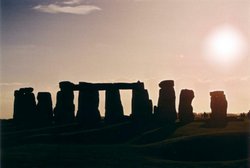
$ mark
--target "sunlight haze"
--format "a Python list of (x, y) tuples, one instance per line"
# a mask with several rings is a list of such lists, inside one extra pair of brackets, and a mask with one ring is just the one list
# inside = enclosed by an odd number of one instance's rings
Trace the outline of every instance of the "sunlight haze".
[[(1, 101), (0, 118), (12, 118), (13, 110), (14, 91), (22, 87), (33, 87), (35, 95), (41, 91), (51, 91), (54, 107), (56, 102), (56, 93), (59, 89), (58, 82), (63, 81), (70, 81), (76, 84), (81, 81), (90, 82), (135, 82), (139, 80), (145, 83), (145, 87), (148, 91), (154, 105), (157, 105), (159, 90), (159, 82), (163, 80), (175, 80), (176, 106), (178, 110), (179, 92), (185, 88), (194, 90), (195, 97), (193, 101), (194, 112), (210, 112), (210, 100), (209, 91), (224, 90), (229, 104), (227, 113), (235, 113), (248, 112), (250, 108), (250, 53), (249, 49), (250, 39), (250, 0), (204, 0), (200, 1), (194, 0), (2, 0), (1, 43), (2, 50), (1, 57)], [(122, 101), (126, 115), (131, 113), (131, 91), (122, 91)], [(104, 92), (100, 92), (100, 109), (104, 115)], [(75, 92), (75, 102), (77, 102), (77, 92)]]

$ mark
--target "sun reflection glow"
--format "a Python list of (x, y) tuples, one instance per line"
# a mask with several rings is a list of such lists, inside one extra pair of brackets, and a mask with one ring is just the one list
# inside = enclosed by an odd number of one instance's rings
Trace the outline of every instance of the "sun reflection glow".
[(215, 63), (219, 65), (220, 66), (229, 66), (235, 64), (239, 61), (245, 56), (247, 47), (246, 46), (246, 42), (243, 35), (242, 35), (240, 31), (229, 25), (222, 25), (213, 30), (207, 37), (205, 40), (204, 47), (204, 54), (209, 61), (214, 64)]

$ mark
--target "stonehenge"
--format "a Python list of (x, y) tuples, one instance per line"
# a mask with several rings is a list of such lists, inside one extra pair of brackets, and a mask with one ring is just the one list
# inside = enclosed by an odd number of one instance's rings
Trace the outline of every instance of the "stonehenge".
[(62, 81), (64, 82), (60, 82), (59, 85), (61, 90), (57, 92), (57, 99), (56, 106), (54, 110), (55, 122), (61, 124), (70, 123), (74, 121), (74, 110), (75, 112), (74, 97), (73, 88), (74, 84), (70, 82), (66, 81)]
[(53, 120), (53, 111), (51, 95), (49, 92), (38, 92), (37, 99), (38, 100), (37, 107), (37, 119), (38, 123), (43, 124), (51, 124)]
[(105, 122), (110, 123), (115, 123), (121, 121), (124, 117), (123, 107), (121, 102), (120, 93), (118, 89), (110, 89), (106, 90), (105, 108)]
[(177, 114), (175, 104), (176, 96), (175, 98), (174, 81), (172, 80), (166, 80), (159, 83), (160, 90), (159, 91), (158, 106), (156, 107), (155, 108), (156, 111), (154, 113), (157, 120), (161, 122), (165, 122), (170, 124), (175, 123), (175, 122), (177, 118)]
[(192, 101), (194, 97), (194, 92), (192, 90), (184, 89), (182, 90), (181, 90), (179, 102), (178, 114), (180, 122), (184, 123), (188, 123), (194, 121), (194, 116), (193, 112)]
[(224, 122), (226, 121), (227, 113), (227, 108), (228, 104), (226, 98), (226, 97), (223, 91), (212, 91), (214, 92), (210, 92), (211, 100), (210, 104), (211, 112), (211, 121), (220, 122)]
[[(38, 124), (48, 124), (52, 123), (61, 124), (67, 124), (75, 122), (85, 125), (94, 125), (100, 123), (102, 119), (98, 108), (99, 106), (99, 91), (104, 90), (106, 98), (105, 105), (105, 116), (104, 121), (111, 124), (121, 122), (125, 117), (120, 95), (120, 89), (132, 90), (133, 95), (132, 98), (132, 111), (131, 116), (136, 121), (146, 121), (152, 116), (152, 102), (149, 98), (148, 91), (144, 89), (144, 85), (142, 82), (128, 83), (95, 83), (79, 82), (79, 84), (75, 84), (68, 81), (63, 81), (59, 83), (60, 90), (57, 92), (55, 109), (52, 106), (51, 94), (48, 92), (39, 92), (37, 96), (38, 103), (36, 105), (35, 97), (33, 93), (33, 88), (22, 88), (15, 91), (14, 110), (13, 118), (16, 123), (30, 123), (30, 119)], [(78, 108), (75, 117), (74, 91), (79, 91), (78, 102)]]
[(36, 112), (36, 103), (34, 94), (31, 92), (33, 92), (33, 88), (22, 88), (20, 89), (15, 91), (14, 94), (15, 97), (14, 102), (14, 109), (13, 118), (15, 123), (18, 124), (23, 125), (27, 125), (35, 122)]
[(101, 116), (98, 108), (99, 102), (99, 95), (98, 90), (92, 87), (89, 87), (89, 89), (83, 87), (81, 88), (80, 88), (78, 100), (78, 109), (76, 118), (78, 122), (78, 123), (88, 125), (92, 124), (96, 124), (101, 121)]
[(152, 100), (149, 99), (149, 95), (147, 90), (145, 89), (144, 88), (144, 84), (140, 82), (138, 82), (138, 86), (132, 90), (132, 111), (131, 116), (134, 121), (144, 122), (149, 120), (152, 116), (153, 107)]
[[(43, 125), (55, 123), (56, 124), (67, 124), (76, 122), (83, 125), (95, 125), (99, 124), (103, 121), (108, 124), (118, 123), (126, 119), (123, 108), (120, 92), (121, 89), (132, 90), (131, 111), (130, 120), (138, 123), (151, 121), (152, 119), (160, 123), (174, 124), (177, 119), (177, 113), (175, 103), (176, 99), (173, 80), (165, 80), (159, 83), (159, 96), (157, 106), (153, 106), (152, 100), (149, 97), (148, 91), (144, 87), (144, 83), (139, 81), (134, 83), (94, 83), (80, 82), (77, 84), (67, 81), (63, 81), (59, 83), (60, 90), (57, 92), (55, 109), (53, 109), (51, 93), (47, 92), (38, 92), (37, 97), (37, 104), (33, 91), (34, 89), (30, 87), (15, 90), (14, 95), (14, 110), (13, 117), (14, 123), (21, 125), (34, 125), (38, 124)], [(210, 106), (211, 108), (211, 121), (226, 121), (227, 111), (227, 101), (223, 91), (215, 91), (210, 92), (211, 100)], [(193, 90), (183, 89), (180, 94), (179, 100), (178, 115), (180, 122), (187, 123), (194, 121), (194, 117), (192, 103), (194, 96)], [(104, 121), (102, 118), (99, 109), (99, 91), (105, 91), (105, 112)], [(79, 91), (78, 102), (78, 108), (75, 112), (74, 95), (74, 91)]]

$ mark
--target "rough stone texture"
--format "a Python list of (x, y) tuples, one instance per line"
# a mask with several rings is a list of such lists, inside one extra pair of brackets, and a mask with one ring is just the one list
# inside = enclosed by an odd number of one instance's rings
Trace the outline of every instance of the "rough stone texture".
[(131, 116), (134, 121), (147, 121), (151, 119), (152, 117), (152, 110), (153, 110), (152, 100), (149, 99), (148, 91), (145, 89), (143, 84), (141, 85), (137, 85), (141, 87), (139, 87), (135, 89), (133, 89), (132, 94), (132, 112)]
[(116, 123), (122, 121), (124, 119), (124, 115), (123, 108), (121, 101), (119, 89), (111, 89), (113, 88), (106, 90), (105, 108), (105, 122), (110, 123)]
[(14, 105), (14, 111), (13, 118), (15, 123), (17, 124), (26, 125), (30, 125), (34, 123), (35, 122), (36, 110), (36, 106), (35, 97), (33, 93), (32, 94), (33, 88), (22, 88), (20, 89), (15, 91), (14, 96), (15, 96)]
[(75, 112), (74, 97), (73, 90), (69, 90), (64, 90), (57, 92), (57, 99), (56, 106), (54, 110), (55, 121), (57, 124), (61, 124), (70, 123), (74, 121), (74, 110)]
[(99, 104), (99, 94), (98, 90), (94, 89), (90, 87), (91, 88), (85, 89), (80, 89), (79, 95), (78, 104), (77, 120), (80, 124), (89, 125), (93, 125), (98, 124), (101, 120), (101, 116), (98, 108)]
[(194, 116), (193, 112), (192, 101), (194, 97), (194, 92), (192, 90), (184, 89), (182, 90), (181, 90), (179, 102), (179, 117), (180, 121), (184, 123), (188, 123), (194, 121)]
[(51, 94), (48, 92), (39, 92), (37, 96), (38, 103), (37, 104), (37, 120), (39, 124), (51, 124), (53, 120), (53, 112), (52, 103)]
[(215, 92), (210, 92), (211, 100), (210, 106), (212, 111), (211, 116), (211, 120), (214, 121), (222, 121), (220, 122), (226, 121), (227, 113), (227, 105), (228, 105), (225, 95), (223, 91), (213, 91)]
[(172, 80), (167, 80), (160, 82), (159, 87), (160, 85), (159, 95), (157, 111), (155, 114), (156, 119), (161, 122), (173, 123), (175, 122), (177, 118), (177, 114), (175, 105), (175, 101), (176, 97), (175, 96), (174, 85), (174, 81)]

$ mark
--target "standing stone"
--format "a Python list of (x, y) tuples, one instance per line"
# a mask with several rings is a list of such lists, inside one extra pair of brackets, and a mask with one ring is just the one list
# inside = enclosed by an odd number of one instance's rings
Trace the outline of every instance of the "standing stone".
[(211, 116), (211, 120), (217, 122), (224, 122), (226, 121), (227, 113), (227, 108), (228, 104), (225, 96), (223, 91), (213, 91), (215, 92), (210, 92), (211, 100), (210, 106), (212, 111)]
[(92, 86), (87, 87), (83, 84), (80, 88), (79, 94), (78, 105), (77, 120), (80, 124), (87, 125), (95, 125), (101, 122), (101, 116), (98, 108), (99, 104), (99, 93), (97, 89), (96, 89)]
[(37, 119), (38, 123), (44, 125), (51, 124), (53, 120), (53, 112), (52, 103), (51, 94), (48, 92), (39, 92), (37, 96), (38, 103), (37, 104), (37, 111), (38, 115)]
[(177, 118), (177, 114), (175, 105), (175, 101), (176, 97), (175, 96), (174, 85), (174, 81), (172, 80), (167, 80), (160, 82), (159, 87), (161, 88), (159, 92), (159, 95), (157, 112), (155, 115), (158, 121), (163, 122), (171, 123), (175, 123), (175, 122)]
[(124, 118), (123, 106), (122, 106), (120, 94), (119, 89), (113, 88), (111, 88), (106, 90), (105, 108), (105, 122), (110, 123), (116, 123), (122, 121)]
[(60, 82), (59, 84), (61, 89), (62, 90), (57, 93), (57, 101), (56, 106), (54, 110), (55, 122), (59, 124), (61, 124), (70, 123), (74, 121), (74, 113), (75, 109), (74, 100), (74, 94), (73, 92), (74, 84), (70, 82), (66, 81), (67, 82)]
[(75, 85), (71, 82), (67, 81), (63, 81), (59, 83), (59, 87), (61, 91), (74, 91)]
[(14, 106), (13, 119), (16, 124), (20, 124), (22, 121), (22, 117), (24, 117), (22, 113), (24, 110), (23, 101), (23, 97), (21, 96), (23, 96), (19, 90), (15, 90), (14, 95)]
[(132, 112), (131, 116), (134, 121), (139, 122), (144, 122), (150, 120), (152, 117), (153, 105), (152, 104), (152, 100), (149, 99), (149, 95), (147, 90), (145, 89), (144, 88), (144, 84), (140, 82), (138, 82), (138, 87), (134, 88), (132, 91)]
[(192, 101), (194, 97), (194, 92), (192, 90), (184, 89), (182, 91), (181, 89), (179, 104), (179, 116), (180, 122), (187, 123), (194, 121), (194, 116), (193, 112)]
[(22, 88), (20, 89), (15, 91), (14, 110), (13, 118), (15, 123), (17, 124), (26, 125), (31, 125), (34, 123), (35, 123), (36, 110), (36, 106), (35, 97), (33, 93), (33, 88)]

